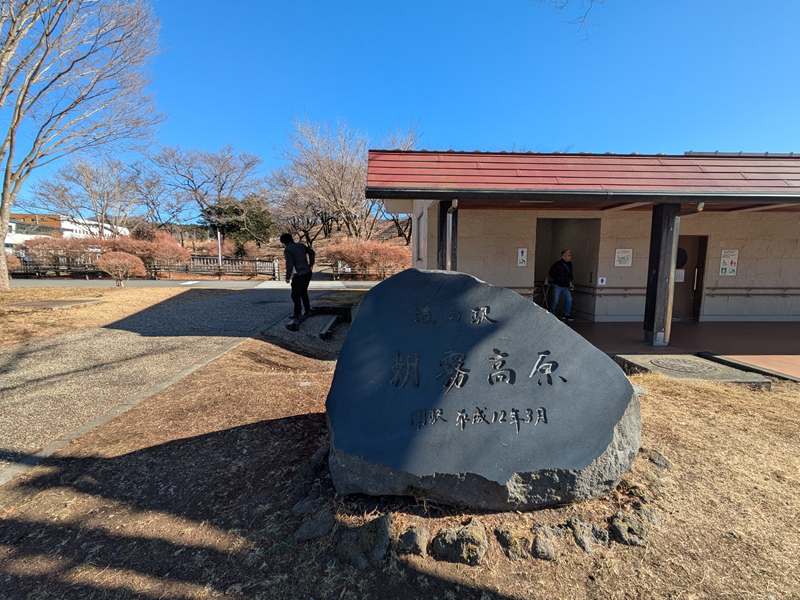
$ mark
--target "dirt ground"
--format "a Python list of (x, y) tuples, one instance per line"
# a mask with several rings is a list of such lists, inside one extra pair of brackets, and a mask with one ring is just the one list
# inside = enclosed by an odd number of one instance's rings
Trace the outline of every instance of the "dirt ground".
[[(312, 542), (296, 543), (292, 536), (304, 518), (291, 515), (298, 473), (326, 438), (324, 405), (334, 366), (273, 337), (250, 340), (71, 445), (0, 489), (0, 594), (9, 599), (133, 598), (370, 599), (505, 600), (571, 598), (708, 598), (800, 598), (800, 451), (796, 440), (800, 424), (800, 385), (776, 380), (770, 393), (745, 387), (673, 380), (659, 375), (635, 375), (631, 380), (642, 387), (643, 447), (659, 451), (672, 463), (670, 469), (657, 468), (641, 454), (618, 489), (592, 502), (524, 513), (496, 513), (461, 510), (409, 499), (323, 496), (319, 502), (333, 509), (338, 523), (331, 534)], [(491, 543), (481, 566), (472, 567), (391, 553), (379, 567), (363, 572), (343, 564), (333, 554), (340, 533), (386, 512), (394, 516), (395, 538), (409, 525), (425, 526), (431, 534), (473, 516), (485, 524)], [(564, 525), (571, 516), (603, 527), (618, 510), (627, 510), (643, 491), (652, 496), (663, 523), (651, 529), (646, 548), (614, 544), (586, 553), (568, 536), (556, 542), (557, 561), (508, 560), (492, 532), (499, 526), (529, 529), (535, 524)]]

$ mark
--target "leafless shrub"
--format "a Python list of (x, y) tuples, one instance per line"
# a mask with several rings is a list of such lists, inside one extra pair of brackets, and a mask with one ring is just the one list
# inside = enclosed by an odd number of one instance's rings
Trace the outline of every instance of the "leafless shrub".
[(143, 277), (147, 275), (144, 264), (140, 258), (131, 254), (124, 252), (108, 252), (95, 261), (95, 265), (98, 269), (107, 273), (115, 280), (117, 286), (122, 287), (125, 281), (134, 276), (138, 276)]
[(347, 241), (331, 244), (325, 251), (326, 258), (332, 262), (341, 261), (356, 270), (377, 269), (401, 269), (410, 267), (411, 259), (408, 253), (404, 248), (389, 244), (369, 241), (356, 243)]

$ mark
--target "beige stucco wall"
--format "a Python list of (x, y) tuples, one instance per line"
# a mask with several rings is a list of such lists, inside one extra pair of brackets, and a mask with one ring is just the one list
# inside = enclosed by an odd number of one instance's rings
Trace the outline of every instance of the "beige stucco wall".
[[(576, 283), (580, 286), (575, 295), (576, 305), (594, 313), (581, 316), (602, 321), (640, 321), (643, 317), (651, 222), (651, 211), (619, 211), (602, 213), (585, 211), (526, 211), (460, 210), (458, 219), (458, 269), (493, 284), (508, 287), (529, 287), (544, 275), (536, 255), (537, 219), (600, 219), (599, 240), (596, 253), (580, 251), (585, 256), (573, 255), (576, 267)], [(755, 290), (750, 297), (712, 296), (711, 287), (769, 287), (800, 288), (800, 214), (764, 212), (703, 213), (681, 217), (680, 234), (708, 236), (705, 286), (701, 320), (800, 320), (800, 296), (788, 297), (759, 295)], [(415, 201), (415, 224), (424, 239), (425, 259), (414, 264), (421, 268), (436, 268), (436, 202)], [(739, 269), (735, 277), (719, 277), (719, 270), (722, 249), (739, 250)], [(597, 285), (599, 277), (606, 277), (606, 295), (596, 298), (593, 307), (581, 300), (580, 290), (590, 291), (604, 289)], [(633, 250), (632, 267), (614, 267), (614, 255), (617, 248)], [(520, 246), (528, 249), (528, 267), (517, 267), (517, 250)], [(425, 214), (424, 223), (416, 224), (419, 213)], [(612, 291), (608, 288), (629, 288), (627, 298), (625, 289)]]
[[(800, 287), (800, 215), (789, 213), (717, 213), (705, 212), (681, 217), (679, 234), (708, 236), (708, 241), (701, 321), (724, 320), (738, 321), (769, 320), (800, 320), (800, 296), (790, 297), (755, 295), (780, 291), (754, 292), (750, 298), (716, 295), (708, 288), (724, 287), (733, 288)], [(631, 294), (642, 294), (646, 281), (649, 252), (651, 215), (649, 211), (604, 215), (601, 224), (601, 238), (597, 276), (607, 276), (606, 288), (630, 286), (641, 289), (631, 290)], [(597, 298), (595, 320), (640, 320), (644, 313), (644, 296), (639, 295)], [(739, 267), (735, 277), (719, 276), (722, 249), (739, 250)], [(633, 248), (633, 263), (631, 267), (614, 267), (614, 257), (616, 248)]]

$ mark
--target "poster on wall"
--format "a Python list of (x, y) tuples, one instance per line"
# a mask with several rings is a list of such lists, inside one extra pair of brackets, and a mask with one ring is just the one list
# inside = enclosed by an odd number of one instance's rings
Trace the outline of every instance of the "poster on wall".
[(518, 258), (517, 267), (523, 267), (527, 266), (527, 248), (518, 248)]
[(615, 260), (614, 267), (632, 267), (632, 259), (633, 249), (615, 249)]
[(720, 276), (735, 276), (738, 268), (738, 250), (723, 249), (722, 251), (720, 267)]

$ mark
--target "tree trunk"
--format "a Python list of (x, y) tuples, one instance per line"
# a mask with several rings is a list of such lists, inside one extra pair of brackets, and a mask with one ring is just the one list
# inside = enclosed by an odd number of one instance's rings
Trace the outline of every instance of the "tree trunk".
[[(10, 291), (10, 284), (5, 251), (3, 243), (3, 249), (0, 253), (0, 292), (6, 292)], [(8, 230), (8, 224), (3, 224), (4, 232)], [(4, 243), (5, 239), (5, 232), (2, 236)]]

